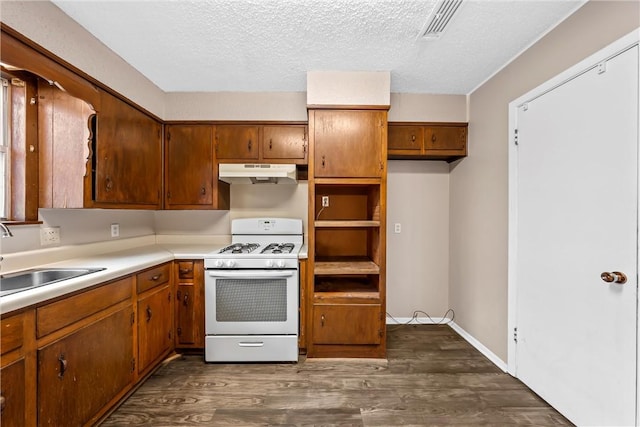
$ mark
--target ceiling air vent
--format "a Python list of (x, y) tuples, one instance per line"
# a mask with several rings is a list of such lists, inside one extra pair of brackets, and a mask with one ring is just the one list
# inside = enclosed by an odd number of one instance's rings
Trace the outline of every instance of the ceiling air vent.
[(440, 38), (452, 20), (455, 14), (459, 9), (462, 4), (463, 0), (442, 0), (437, 3), (419, 34), (419, 38), (430, 40), (435, 40)]

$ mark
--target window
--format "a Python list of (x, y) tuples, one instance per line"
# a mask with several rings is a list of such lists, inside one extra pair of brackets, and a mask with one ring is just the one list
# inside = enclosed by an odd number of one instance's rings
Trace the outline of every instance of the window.
[(0, 146), (0, 219), (5, 220), (10, 217), (10, 188), (11, 179), (10, 139), (11, 131), (10, 127), (11, 119), (10, 114), (11, 110), (10, 91), (10, 82), (2, 77), (1, 82), (2, 98), (0, 108), (0, 131), (1, 135)]

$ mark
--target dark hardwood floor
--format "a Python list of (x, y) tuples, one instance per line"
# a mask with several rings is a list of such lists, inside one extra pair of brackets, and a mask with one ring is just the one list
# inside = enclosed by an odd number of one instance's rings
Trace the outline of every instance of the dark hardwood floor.
[(387, 360), (329, 359), (302, 359), (296, 364), (205, 364), (202, 356), (186, 355), (167, 363), (153, 375), (125, 402), (104, 421), (102, 426), (179, 426), (183, 425), (232, 426), (383, 426), (491, 425), (500, 426), (522, 425), (551, 426), (572, 425), (568, 421), (520, 382), (500, 370), (446, 325), (403, 325), (388, 327)]

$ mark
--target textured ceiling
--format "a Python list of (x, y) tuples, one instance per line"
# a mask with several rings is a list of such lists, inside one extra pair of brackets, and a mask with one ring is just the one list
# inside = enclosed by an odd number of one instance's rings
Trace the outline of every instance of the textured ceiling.
[(417, 37), (435, 5), (437, 0), (199, 0), (106, 1), (52, 0), (57, 6), (164, 91), (240, 91), (261, 92), (306, 90), (306, 72), (323, 70), (374, 71), (391, 71), (391, 92), (415, 93), (466, 94), (470, 92), (546, 32), (583, 4), (585, 0), (508, 0), (466, 0), (442, 37), (436, 41), (428, 41)]

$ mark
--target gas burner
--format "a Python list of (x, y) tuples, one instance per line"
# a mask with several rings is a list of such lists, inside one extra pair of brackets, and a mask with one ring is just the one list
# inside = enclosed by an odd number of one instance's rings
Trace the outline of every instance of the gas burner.
[(274, 254), (291, 253), (294, 248), (294, 243), (270, 243), (260, 252), (263, 254)]
[(256, 243), (234, 243), (224, 248), (219, 251), (220, 254), (226, 253), (231, 254), (241, 254), (250, 253), (260, 246)]

